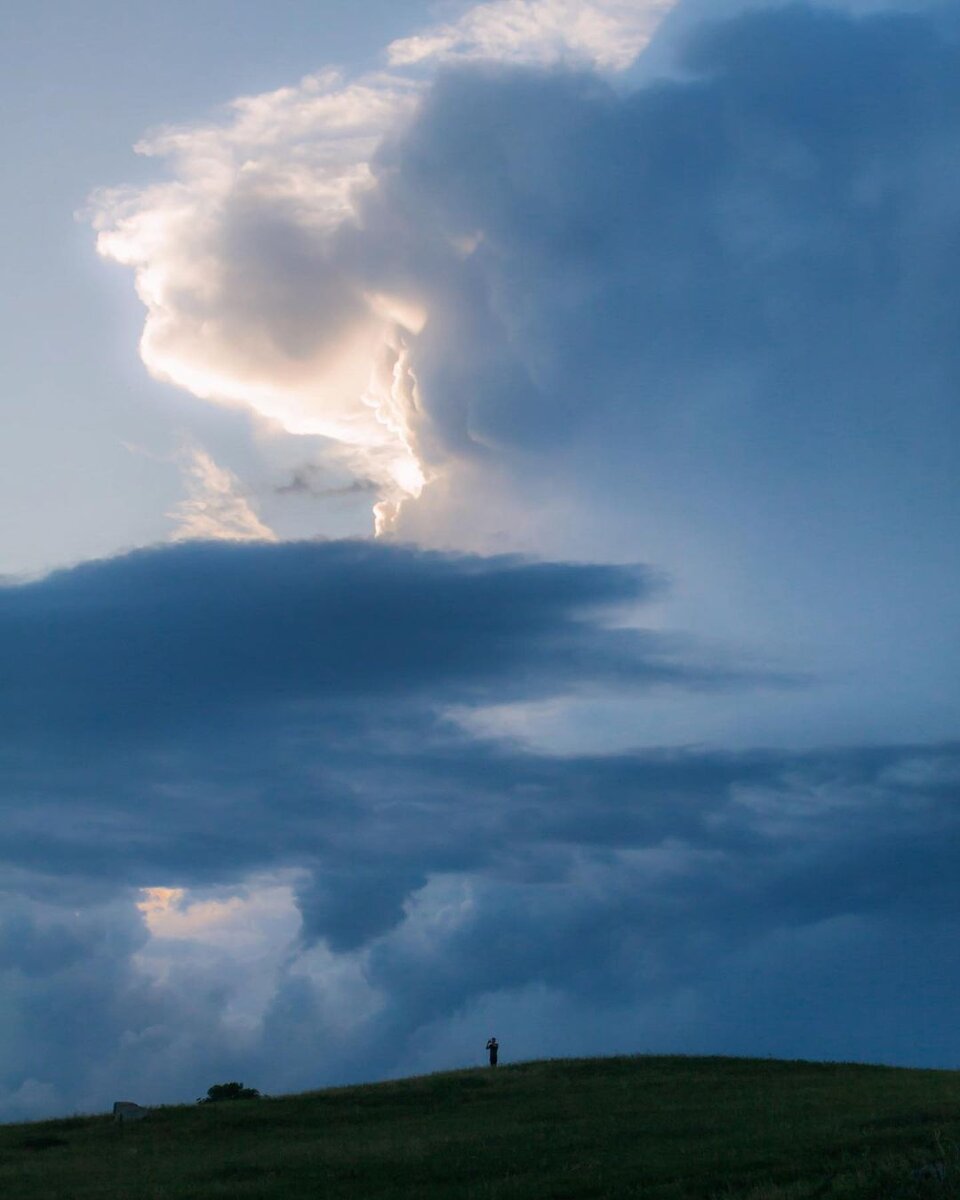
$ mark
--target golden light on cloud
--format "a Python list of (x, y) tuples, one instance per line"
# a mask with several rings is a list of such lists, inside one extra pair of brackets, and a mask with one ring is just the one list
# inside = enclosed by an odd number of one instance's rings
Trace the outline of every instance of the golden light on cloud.
[[(137, 291), (147, 313), (139, 351), (151, 374), (212, 402), (246, 407), (294, 435), (325, 437), (348, 447), (359, 474), (379, 485), (378, 531), (383, 532), (404, 499), (419, 494), (426, 476), (414, 450), (409, 407), (411, 370), (403, 340), (421, 331), (428, 317), (424, 307), (406, 296), (368, 291), (338, 259), (336, 236), (357, 219), (357, 199), (373, 184), (368, 160), (387, 127), (413, 109), (420, 87), (386, 75), (345, 84), (335, 72), (323, 72), (287, 89), (235, 101), (232, 123), (173, 129), (138, 147), (141, 153), (170, 158), (177, 179), (138, 191), (109, 190), (96, 197), (99, 253), (135, 271)], [(184, 536), (204, 536), (203, 520)], [(265, 536), (248, 520), (253, 536)]]
[(224, 895), (193, 897), (188, 889), (154, 886), (141, 888), (138, 908), (151, 935), (132, 960), (147, 979), (162, 984), (182, 981), (184, 965), (197, 963), (199, 957), (225, 990), (222, 1018), (225, 1026), (241, 1032), (256, 1030), (268, 1010), (284, 970), (297, 950), (301, 919), (290, 880), (275, 876), (246, 879)]
[(290, 945), (299, 933), (301, 919), (289, 879), (264, 877), (248, 879), (220, 895), (192, 895), (189, 889), (163, 886), (142, 887), (137, 905), (152, 938), (143, 952), (143, 965), (164, 963), (164, 943), (195, 942), (220, 951), (256, 957)]
[(189, 901), (185, 889), (154, 886), (141, 889), (141, 899), (137, 904), (152, 935), (161, 938), (187, 940), (204, 940), (229, 927), (243, 911), (246, 902), (240, 896), (233, 896), (225, 900)]
[(137, 907), (143, 914), (149, 928), (153, 929), (153, 923), (160, 920), (164, 914), (176, 909), (182, 901), (184, 896), (184, 889), (163, 887), (141, 887), (141, 900), (137, 903)]
[[(317, 72), (292, 86), (232, 101), (225, 119), (164, 130), (135, 147), (143, 155), (168, 160), (171, 178), (152, 187), (103, 190), (93, 200), (100, 255), (133, 269), (146, 318), (139, 351), (150, 373), (208, 401), (246, 407), (293, 435), (322, 436), (346, 446), (359, 477), (376, 483), (379, 493), (374, 513), (377, 534), (389, 530), (405, 501), (420, 495), (428, 477), (417, 436), (422, 414), (411, 352), (431, 319), (428, 304), (397, 286), (372, 286), (362, 250), (363, 204), (379, 181), (373, 159), (385, 136), (411, 119), (430, 84), (421, 67), (446, 60), (481, 58), (541, 64), (572, 59), (602, 70), (621, 71), (633, 62), (673, 0), (496, 0), (471, 7), (458, 22), (392, 43), (386, 53), (394, 69), (347, 79), (333, 69)], [(269, 536), (253, 514), (226, 536)], [(484, 236), (478, 229), (457, 252), (468, 257)], [(185, 536), (205, 536), (203, 519), (185, 525)]]
[(179, 454), (181, 469), (188, 495), (168, 515), (178, 522), (172, 536), (175, 541), (194, 539), (211, 539), (241, 541), (276, 541), (276, 534), (262, 522), (245, 496), (235, 475), (215, 462), (207, 452), (196, 446), (186, 445)]

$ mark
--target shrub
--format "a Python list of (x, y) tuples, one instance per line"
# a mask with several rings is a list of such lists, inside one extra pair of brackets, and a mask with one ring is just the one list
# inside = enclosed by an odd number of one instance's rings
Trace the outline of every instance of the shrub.
[(261, 1098), (258, 1089), (245, 1087), (241, 1082), (232, 1081), (225, 1083), (212, 1085), (208, 1090), (206, 1097), (198, 1099), (197, 1103), (212, 1103), (229, 1100)]

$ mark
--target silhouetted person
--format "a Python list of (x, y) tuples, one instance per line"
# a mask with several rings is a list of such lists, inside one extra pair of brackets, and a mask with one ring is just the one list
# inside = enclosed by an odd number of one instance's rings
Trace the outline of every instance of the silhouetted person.
[(489, 1062), (491, 1067), (497, 1066), (499, 1045), (496, 1037), (491, 1037), (486, 1044), (486, 1048), (489, 1052)]

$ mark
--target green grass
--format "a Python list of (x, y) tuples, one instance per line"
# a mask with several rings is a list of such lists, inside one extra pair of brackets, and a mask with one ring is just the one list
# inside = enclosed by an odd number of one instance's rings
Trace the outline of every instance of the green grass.
[(275, 1200), (285, 1197), (363, 1200), (446, 1197), (468, 1200), (537, 1200), (597, 1197), (643, 1197), (652, 1200), (804, 1200), (815, 1197), (862, 1198), (960, 1197), (960, 1072), (777, 1060), (645, 1056), (524, 1063), (269, 1099), (160, 1109), (140, 1123), (117, 1127), (107, 1115), (0, 1127), (0, 1196), (5, 1200)]

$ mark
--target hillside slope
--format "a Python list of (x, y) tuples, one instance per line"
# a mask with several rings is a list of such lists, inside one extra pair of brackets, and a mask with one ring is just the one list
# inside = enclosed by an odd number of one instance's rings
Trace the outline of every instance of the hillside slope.
[(741, 1200), (797, 1200), (808, 1197), (863, 1197), (960, 1196), (960, 1072), (753, 1059), (640, 1057), (532, 1062), (263, 1100), (159, 1109), (147, 1120), (122, 1128), (103, 1115), (0, 1128), (0, 1195), (6, 1200), (212, 1200), (278, 1200), (283, 1197), (365, 1200), (436, 1197), (530, 1200), (589, 1197), (643, 1197), (649, 1200), (719, 1197)]

